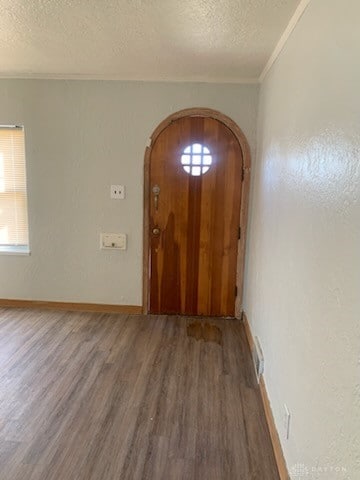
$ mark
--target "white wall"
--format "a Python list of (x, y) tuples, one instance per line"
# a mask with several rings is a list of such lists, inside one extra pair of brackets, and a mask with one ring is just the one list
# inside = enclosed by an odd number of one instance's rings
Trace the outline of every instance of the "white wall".
[[(360, 117), (360, 31), (359, 27), (360, 5), (359, 0), (312, 0), (309, 6), (261, 88), (258, 136), (258, 156), (255, 168), (248, 250), (245, 301), (245, 308), (254, 333), (260, 337), (265, 357), (265, 379), (292, 478), (332, 479), (360, 479)], [(283, 430), (283, 403), (288, 405), (292, 415), (290, 440), (285, 441)]]
[[(142, 297), (143, 160), (146, 142), (153, 130), (166, 116), (180, 109), (199, 106), (217, 109), (233, 118), (243, 130), (253, 147), (255, 140), (258, 85), (227, 85), (123, 82), (12, 80), (0, 80), (0, 124), (25, 124), (31, 256), (25, 257), (0, 255), (0, 298), (8, 298), (141, 305)], [(99, 236), (100, 232), (124, 232), (128, 234), (128, 250), (124, 252), (105, 252), (99, 250)], [(126, 185), (127, 198), (123, 201), (111, 201), (109, 193), (111, 183)]]

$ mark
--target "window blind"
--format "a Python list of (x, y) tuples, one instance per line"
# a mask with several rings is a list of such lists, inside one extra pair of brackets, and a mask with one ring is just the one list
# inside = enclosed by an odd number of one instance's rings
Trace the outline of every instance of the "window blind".
[(24, 130), (22, 127), (0, 126), (0, 246), (27, 246), (29, 242), (28, 236), (27, 195), (26, 182), (25, 148), (24, 141)]

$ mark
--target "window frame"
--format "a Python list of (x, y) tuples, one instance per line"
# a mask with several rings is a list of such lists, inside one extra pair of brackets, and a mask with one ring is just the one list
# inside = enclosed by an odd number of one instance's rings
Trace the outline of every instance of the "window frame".
[(18, 124), (15, 125), (11, 124), (0, 124), (0, 129), (21, 129), (23, 133), (24, 151), (24, 166), (25, 184), (26, 188), (25, 193), (26, 203), (27, 233), (27, 237), (28, 241), (27, 244), (15, 245), (17, 244), (0, 244), (0, 256), (4, 255), (27, 256), (31, 255), (30, 244), (30, 233), (29, 216), (28, 193), (28, 185), (26, 153), (26, 146), (25, 129), (24, 125)]

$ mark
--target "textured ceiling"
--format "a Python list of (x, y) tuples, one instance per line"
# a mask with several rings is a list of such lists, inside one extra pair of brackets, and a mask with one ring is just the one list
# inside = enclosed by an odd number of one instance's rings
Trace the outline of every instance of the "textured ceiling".
[(0, 76), (38, 76), (135, 79), (140, 80), (238, 81), (258, 78), (278, 41), (301, 0), (0, 0)]

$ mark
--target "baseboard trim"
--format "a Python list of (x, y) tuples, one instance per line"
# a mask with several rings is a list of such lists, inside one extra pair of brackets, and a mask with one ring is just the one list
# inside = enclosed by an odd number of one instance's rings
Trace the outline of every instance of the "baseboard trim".
[(46, 309), (66, 311), (79, 311), (88, 312), (111, 313), (136, 314), (142, 314), (142, 306), (126, 305), (97, 304), (89, 303), (60, 302), (52, 301), (21, 300), (13, 299), (0, 299), (0, 307), (7, 308), (31, 308)]
[[(290, 480), (289, 474), (287, 468), (280, 441), (278, 432), (275, 423), (266, 387), (265, 382), (263, 376), (261, 376), (259, 384), (262, 400), (266, 418), (271, 440), (279, 474), (280, 480)], [(250, 349), (253, 349), (254, 341), (250, 326), (245, 311), (242, 314), (242, 319), (244, 326), (248, 342)]]

